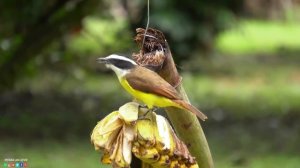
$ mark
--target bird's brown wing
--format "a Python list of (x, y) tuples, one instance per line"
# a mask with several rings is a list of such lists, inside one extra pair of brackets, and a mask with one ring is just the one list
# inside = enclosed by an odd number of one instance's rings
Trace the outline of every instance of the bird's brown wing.
[(181, 99), (181, 96), (177, 93), (176, 89), (172, 87), (172, 86), (156, 73), (143, 67), (137, 67), (130, 72), (132, 73), (127, 74), (125, 77), (128, 82), (130, 86), (137, 90), (148, 93), (151, 93), (156, 95), (165, 97), (171, 99)]

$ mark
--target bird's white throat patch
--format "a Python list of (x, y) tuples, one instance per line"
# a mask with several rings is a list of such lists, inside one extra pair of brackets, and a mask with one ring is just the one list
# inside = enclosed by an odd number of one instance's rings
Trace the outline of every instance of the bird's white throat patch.
[(118, 78), (124, 77), (125, 75), (129, 73), (130, 70), (126, 70), (118, 68), (115, 66), (111, 64), (107, 64), (106, 67), (112, 69), (116, 74)]

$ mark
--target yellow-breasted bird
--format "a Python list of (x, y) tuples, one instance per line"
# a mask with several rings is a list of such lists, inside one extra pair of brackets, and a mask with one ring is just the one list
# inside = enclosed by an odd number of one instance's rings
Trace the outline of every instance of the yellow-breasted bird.
[(175, 107), (189, 111), (193, 113), (203, 120), (207, 119), (206, 115), (190, 104), (182, 99), (182, 98), (179, 94), (174, 87), (173, 87), (161, 77), (156, 73), (144, 67), (137, 65), (137, 63), (130, 59), (123, 56), (113, 54), (104, 58), (98, 58), (99, 62), (104, 63), (109, 68), (113, 70), (116, 74), (121, 84), (125, 89), (128, 92), (135, 98), (141, 101), (146, 104), (149, 109), (153, 109), (153, 107), (168, 107), (170, 106)]

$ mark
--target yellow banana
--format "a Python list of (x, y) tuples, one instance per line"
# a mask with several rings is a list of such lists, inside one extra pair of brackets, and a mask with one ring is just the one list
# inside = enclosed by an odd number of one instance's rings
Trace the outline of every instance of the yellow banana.
[(139, 147), (133, 146), (132, 151), (135, 156), (140, 159), (147, 163), (153, 163), (157, 162), (160, 158), (160, 156), (156, 148), (151, 148)]
[(177, 137), (169, 123), (163, 116), (157, 115), (153, 112), (146, 116), (150, 118), (141, 119), (137, 119), (139, 109), (137, 103), (130, 102), (119, 108), (119, 111), (115, 111), (111, 113), (99, 122), (98, 122), (91, 135), (91, 140), (96, 150), (103, 150), (102, 163), (111, 164), (116, 168), (125, 168), (130, 167), (132, 157), (132, 153), (138, 158), (152, 166), (154, 168), (199, 168), (195, 160), (190, 154), (185, 144)]

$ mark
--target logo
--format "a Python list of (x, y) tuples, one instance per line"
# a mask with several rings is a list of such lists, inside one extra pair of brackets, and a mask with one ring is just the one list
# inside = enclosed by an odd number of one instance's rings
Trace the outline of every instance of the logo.
[(3, 167), (4, 168), (28, 168), (28, 159), (20, 158), (22, 159), (17, 158), (19, 159), (10, 158), (6, 158), (5, 160), (4, 158)]

